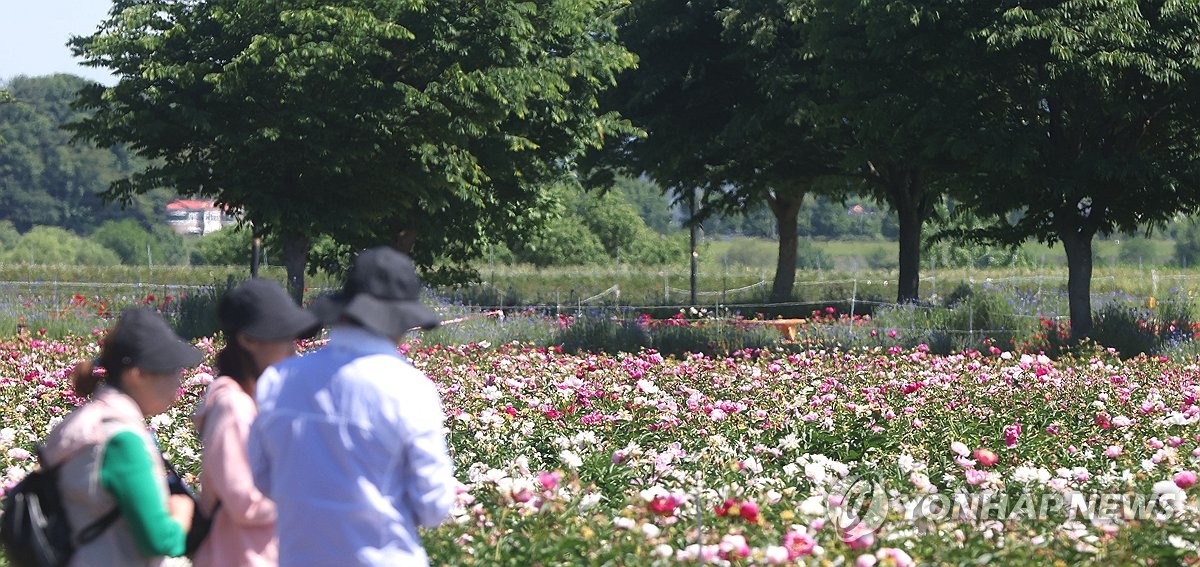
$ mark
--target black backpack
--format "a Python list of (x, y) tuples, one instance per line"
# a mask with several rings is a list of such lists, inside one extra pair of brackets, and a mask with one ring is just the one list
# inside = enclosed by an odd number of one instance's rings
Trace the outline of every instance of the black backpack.
[(119, 518), (119, 509), (114, 509), (83, 529), (74, 537), (62, 500), (57, 481), (60, 466), (51, 468), (39, 468), (31, 472), (5, 495), (0, 522), (0, 537), (8, 562), (17, 567), (58, 567), (66, 565), (77, 547), (94, 540)]

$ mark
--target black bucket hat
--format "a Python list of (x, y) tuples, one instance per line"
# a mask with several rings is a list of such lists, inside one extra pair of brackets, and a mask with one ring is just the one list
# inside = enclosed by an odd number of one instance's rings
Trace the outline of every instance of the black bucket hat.
[(218, 305), (218, 316), (227, 341), (239, 333), (259, 340), (278, 341), (310, 338), (316, 335), (321, 326), (316, 316), (296, 305), (280, 285), (270, 280), (254, 278), (243, 282), (225, 294)]
[(111, 363), (155, 373), (172, 373), (198, 365), (203, 359), (203, 353), (192, 345), (182, 340), (156, 311), (147, 307), (124, 309), (115, 327), (105, 337), (105, 347), (112, 359)]
[(414, 329), (432, 329), (440, 324), (439, 317), (419, 302), (421, 284), (410, 257), (389, 247), (381, 246), (362, 251), (356, 258), (341, 292), (320, 298), (313, 306), (313, 310), (324, 323), (329, 324), (345, 317), (367, 329), (388, 337), (399, 337)]

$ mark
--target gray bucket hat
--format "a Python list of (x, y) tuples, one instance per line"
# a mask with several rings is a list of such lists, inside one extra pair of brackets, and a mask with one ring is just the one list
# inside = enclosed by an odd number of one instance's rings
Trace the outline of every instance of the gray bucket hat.
[(341, 292), (320, 298), (313, 304), (312, 310), (324, 324), (331, 324), (345, 317), (367, 329), (387, 337), (399, 337), (414, 329), (432, 329), (440, 324), (440, 317), (420, 303), (421, 283), (410, 257), (386, 245), (362, 251), (356, 258)]

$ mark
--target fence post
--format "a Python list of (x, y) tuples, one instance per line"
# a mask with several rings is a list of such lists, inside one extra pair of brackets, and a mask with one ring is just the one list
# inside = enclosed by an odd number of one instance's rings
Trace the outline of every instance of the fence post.
[(968, 337), (969, 344), (974, 344), (973, 329), (973, 303), (968, 302), (969, 309), (968, 332), (969, 332)]
[(853, 322), (856, 305), (857, 287), (857, 274), (855, 274), (853, 283), (851, 303), (850, 310), (850, 318)]
[(1152, 296), (1156, 297), (1158, 295), (1157, 291), (1158, 283), (1158, 274), (1156, 269), (1152, 269)]

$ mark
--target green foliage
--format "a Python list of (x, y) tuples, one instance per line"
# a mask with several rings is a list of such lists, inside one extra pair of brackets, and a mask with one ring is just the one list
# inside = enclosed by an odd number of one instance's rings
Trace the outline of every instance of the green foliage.
[(513, 251), (514, 257), (517, 261), (537, 266), (607, 264), (611, 261), (600, 239), (583, 224), (578, 217), (565, 217), (552, 221), (541, 235), (534, 238), (527, 244), (520, 245)]
[(210, 285), (195, 289), (179, 296), (175, 306), (173, 321), (176, 332), (185, 339), (193, 340), (216, 336), (221, 329), (221, 322), (217, 317), (217, 309), (222, 297), (237, 285), (237, 281), (232, 275), (223, 282), (214, 282)]
[(106, 220), (133, 219), (145, 225), (160, 223), (161, 208), (172, 196), (167, 190), (158, 189), (132, 199), (120, 206), (106, 203), (100, 197), (112, 180), (135, 173), (142, 162), (131, 157), (123, 147), (111, 144), (97, 148), (72, 145), (68, 134), (59, 129), (62, 123), (87, 116), (69, 107), (75, 92), (89, 83), (82, 78), (62, 74), (42, 77), (18, 77), (7, 84), (13, 98), (12, 104), (0, 104), (0, 135), (6, 142), (0, 145), (0, 220), (10, 220), (20, 231), (27, 231), (35, 225), (58, 226), (80, 234), (88, 233)]
[(1035, 263), (1026, 250), (1011, 247), (967, 242), (940, 241), (927, 246), (923, 252), (926, 258), (926, 263), (932, 261), (937, 268), (953, 268), (1032, 267)]
[(212, 265), (231, 266), (236, 265), (249, 266), (250, 262), (252, 243), (252, 236), (251, 231), (241, 227), (230, 227), (201, 236), (193, 244), (191, 254), (191, 264), (196, 265)]
[(646, 227), (635, 207), (625, 200), (621, 194), (609, 191), (602, 193), (589, 193), (578, 201), (579, 205), (575, 209), (579, 220), (598, 238), (607, 254), (614, 259), (620, 257), (622, 250), (629, 251), (638, 238), (646, 233)]
[(612, 191), (620, 194), (628, 202), (633, 205), (647, 227), (660, 234), (668, 234), (676, 227), (672, 220), (670, 204), (662, 189), (657, 185), (646, 179), (617, 176)]
[(1173, 254), (1173, 260), (1176, 265), (1182, 267), (1189, 267), (1200, 265), (1200, 224), (1194, 218), (1184, 223), (1179, 232)]
[(831, 258), (822, 250), (816, 247), (810, 239), (800, 239), (797, 244), (797, 257), (796, 268), (801, 270), (824, 269), (830, 269), (833, 265)]
[(647, 228), (639, 228), (638, 233), (629, 245), (629, 249), (622, 249), (620, 256), (620, 261), (627, 264), (649, 266), (659, 266), (667, 264), (679, 264), (685, 262), (689, 254), (689, 236), (685, 233), (679, 232), (669, 235), (657, 233)]
[(1154, 328), (1145, 324), (1149, 314), (1144, 309), (1121, 303), (1109, 303), (1100, 308), (1096, 314), (1094, 328), (1089, 338), (1098, 344), (1116, 349), (1124, 359), (1143, 354), (1152, 354), (1156, 352), (1156, 346), (1158, 342)]
[(21, 236), (19, 231), (15, 227), (11, 221), (5, 220), (0, 221), (0, 248), (5, 249), (9, 249), (16, 245)]
[(561, 346), (564, 352), (573, 353), (587, 352), (616, 354), (621, 352), (634, 354), (649, 344), (650, 338), (644, 328), (635, 320), (624, 318), (617, 318), (605, 313), (579, 314), (564, 328), (553, 337), (554, 344)]
[(78, 138), (102, 146), (128, 141), (152, 164), (144, 173), (124, 177), (111, 187), (114, 197), (128, 197), (161, 185), (212, 198), (239, 210), (258, 232), (277, 236), (289, 254), (289, 283), (301, 282), (308, 244), (323, 234), (354, 248), (401, 241), (410, 243), (417, 265), (443, 273), (467, 273), (464, 264), (492, 244), (519, 242), (545, 223), (552, 203), (543, 193), (554, 184), (574, 183), (575, 164), (585, 151), (638, 132), (625, 121), (599, 104), (597, 99), (636, 58), (616, 42), (611, 18), (622, 4), (621, 0), (469, 3), (369, 1), (332, 3), (313, 0), (280, 3), (251, 0), (153, 0), (117, 4), (95, 34), (72, 39), (73, 50), (87, 63), (112, 69), (120, 80), (114, 87), (90, 86), (79, 93), (79, 106), (96, 112), (69, 125)]
[(717, 257), (717, 262), (723, 266), (755, 267), (770, 266), (774, 264), (778, 253), (777, 246), (768, 241), (755, 239), (744, 242), (734, 247), (730, 247)]
[(181, 265), (189, 260), (184, 240), (167, 226), (158, 225), (151, 231), (145, 230), (138, 222), (131, 219), (116, 221), (108, 221), (101, 225), (91, 235), (90, 239), (117, 253), (124, 265)]
[(1154, 243), (1147, 238), (1135, 237), (1121, 238), (1118, 258), (1121, 263), (1133, 265), (1156, 264), (1156, 256)]
[(120, 264), (120, 259), (116, 253), (100, 244), (78, 236), (62, 228), (37, 226), (19, 237), (11, 247), (0, 253), (0, 263), (55, 264), (94, 266), (108, 266)]

